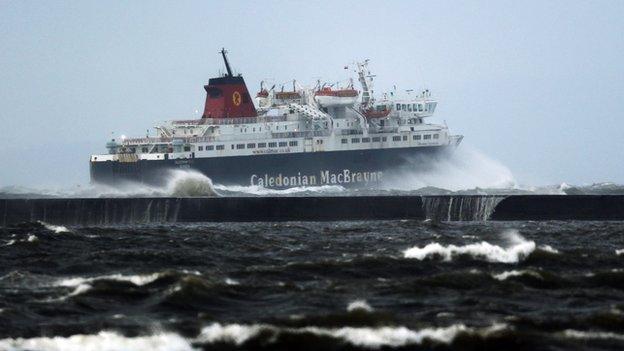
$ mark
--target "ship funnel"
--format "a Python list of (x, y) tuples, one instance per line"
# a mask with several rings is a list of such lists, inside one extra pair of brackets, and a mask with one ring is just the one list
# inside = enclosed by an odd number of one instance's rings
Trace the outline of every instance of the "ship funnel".
[(227, 72), (224, 76), (210, 79), (208, 85), (203, 86), (207, 94), (204, 112), (201, 118), (228, 118), (251, 117), (256, 117), (257, 113), (243, 78), (241, 75), (233, 76), (230, 65), (226, 55), (227, 51), (222, 48), (221, 53), (223, 57)]

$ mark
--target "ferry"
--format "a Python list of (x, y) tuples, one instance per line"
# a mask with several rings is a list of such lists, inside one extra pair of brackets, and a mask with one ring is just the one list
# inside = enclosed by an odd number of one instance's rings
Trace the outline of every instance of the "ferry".
[(200, 119), (172, 120), (155, 127), (154, 135), (136, 138), (113, 138), (106, 143), (107, 153), (90, 155), (90, 176), (93, 183), (118, 184), (125, 182), (137, 182), (159, 185), (166, 183), (171, 170), (182, 169), (202, 172), (216, 184), (251, 186), (281, 189), (289, 187), (335, 185), (350, 187), (378, 188), (395, 172), (430, 166), (424, 161), (446, 157), (461, 143), (463, 136), (451, 134), (446, 125), (427, 123), (427, 119), (434, 114), (437, 102), (428, 90), (401, 99), (395, 93), (385, 94), (376, 100), (368, 60), (352, 64), (360, 86), (357, 90), (352, 81), (344, 87), (317, 83), (313, 88), (304, 88), (294, 80), (292, 90), (275, 91), (275, 86), (269, 89), (262, 82), (259, 92), (252, 99), (242, 75), (233, 73), (227, 55), (227, 50), (220, 51), (226, 69), (222, 75), (210, 79), (204, 87), (206, 96), (203, 114)]

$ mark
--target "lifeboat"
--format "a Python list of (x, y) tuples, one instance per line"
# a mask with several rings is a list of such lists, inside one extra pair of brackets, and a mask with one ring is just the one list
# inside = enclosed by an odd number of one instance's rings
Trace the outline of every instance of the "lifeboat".
[(352, 106), (358, 100), (359, 92), (356, 90), (351, 88), (345, 89), (333, 90), (329, 87), (325, 87), (315, 92), (314, 97), (315, 101), (324, 107), (348, 106)]
[(267, 98), (269, 96), (269, 92), (265, 89), (263, 89), (257, 93), (256, 97), (261, 98)]
[(382, 110), (380, 111), (369, 108), (370, 109), (361, 110), (361, 112), (365, 117), (369, 119), (382, 118), (386, 117), (390, 114), (391, 110)]

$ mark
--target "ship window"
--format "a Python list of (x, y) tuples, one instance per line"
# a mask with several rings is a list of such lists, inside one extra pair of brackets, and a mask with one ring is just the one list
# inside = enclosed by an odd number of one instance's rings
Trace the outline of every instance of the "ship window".
[(400, 141), (401, 139), (401, 137), (399, 136), (393, 136), (392, 140), (395, 141)]
[(347, 144), (348, 140), (346, 139), (342, 139), (341, 142), (343, 144)]
[(353, 143), (359, 143), (360, 141), (360, 139), (358, 138), (352, 138), (351, 141)]
[(372, 140), (374, 142), (379, 142), (380, 140), (380, 138), (378, 137), (373, 137)]
[(198, 151), (203, 151), (203, 146), (199, 146), (198, 149)]
[(385, 142), (387, 141), (387, 137), (383, 136), (385, 137), (382, 137), (382, 141)]
[(147, 147), (143, 147), (142, 150), (143, 153), (147, 153), (148, 152), (148, 148)]
[(231, 144), (231, 149), (233, 150), (235, 146), (233, 145), (235, 144)]
[(190, 151), (190, 146), (185, 146), (184, 149), (184, 151)]
[(266, 148), (266, 143), (258, 143), (257, 147), (260, 148)]
[(405, 111), (406, 109), (406, 105), (404, 104), (403, 103), (401, 109)]
[(217, 145), (216, 148), (216, 150), (224, 150), (224, 145)]
[(298, 144), (298, 142), (296, 141), (290, 141), (289, 144), (289, 146), (297, 146)]
[(205, 147), (206, 151), (210, 151), (214, 150), (214, 146), (213, 145), (209, 145)]
[(418, 104), (418, 111), (421, 112), (423, 111), (423, 105), (422, 104)]
[(279, 147), (283, 147), (287, 146), (287, 142), (279, 142)]
[(267, 145), (270, 147), (277, 147), (277, 143), (275, 142), (271, 142)]
[(403, 137), (403, 141), (406, 141), (407, 139), (407, 135), (404, 135)]
[(284, 128), (286, 131), (288, 126), (286, 125), (285, 125)]
[(426, 140), (427, 140), (431, 139), (431, 135), (429, 134), (425, 135), (424, 135), (423, 139)]
[(399, 111), (401, 110), (401, 105), (400, 104), (396, 104), (396, 110)]
[(435, 139), (439, 139), (439, 134), (434, 134), (433, 137)]
[(411, 113), (412, 109), (412, 104), (408, 104), (407, 107), (409, 112), (410, 111)]
[(236, 149), (243, 149), (245, 148), (245, 144), (237, 144), (236, 147)]
[(247, 146), (247, 148), (255, 148), (256, 146), (256, 144), (254, 143), (248, 143)]
[(417, 111), (417, 104), (413, 104), (413, 111)]
[(365, 142), (370, 142), (370, 138), (362, 138), (362, 142), (364, 143)]
[(421, 140), (421, 135), (414, 135), (413, 138), (413, 140)]

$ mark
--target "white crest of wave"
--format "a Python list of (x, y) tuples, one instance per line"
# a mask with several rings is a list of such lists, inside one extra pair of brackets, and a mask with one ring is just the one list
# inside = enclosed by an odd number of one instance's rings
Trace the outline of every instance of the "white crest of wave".
[[(433, 160), (428, 159), (424, 160), (417, 159), (412, 160), (413, 170), (406, 172), (401, 172), (398, 176), (385, 180), (385, 186), (396, 190), (413, 190), (432, 187), (454, 191), (479, 188), (493, 189), (508, 188), (514, 188), (517, 184), (510, 169), (499, 162), (490, 158), (483, 153), (466, 145), (463, 145), (447, 157)], [(423, 167), (423, 162), (426, 162), (426, 167)]]
[(535, 242), (526, 240), (519, 234), (517, 230), (511, 230), (502, 234), (508, 243), (508, 247), (503, 247), (483, 241), (479, 243), (468, 244), (463, 246), (450, 245), (444, 246), (438, 243), (431, 243), (423, 247), (414, 247), (404, 251), (404, 257), (420, 260), (439, 256), (445, 261), (451, 261), (455, 256), (464, 255), (468, 255), (474, 258), (485, 260), (489, 262), (508, 263), (516, 263), (522, 260), (532, 253), (536, 247)]
[(67, 227), (60, 225), (54, 225), (39, 221), (39, 223), (45, 227), (45, 228), (58, 234), (64, 232), (70, 232), (70, 231)]
[(200, 172), (189, 170), (190, 171), (182, 170), (175, 170), (170, 172), (170, 177), (166, 186), (167, 194), (174, 196), (186, 197), (193, 196), (216, 196), (217, 194), (210, 178)]
[(563, 331), (565, 337), (577, 339), (605, 339), (624, 340), (624, 334), (619, 334), (611, 332), (591, 331), (582, 331), (570, 329)]
[(117, 274), (98, 276), (85, 278), (81, 277), (67, 278), (59, 280), (54, 284), (55, 286), (70, 287), (75, 287), (86, 283), (90, 283), (94, 281), (101, 280), (113, 280), (126, 282), (130, 282), (136, 285), (145, 285), (150, 283), (162, 276), (162, 273), (151, 273), (153, 274), (139, 275), (129, 275)]
[(161, 333), (147, 336), (127, 337), (114, 332), (106, 331), (102, 331), (97, 334), (91, 335), (74, 335), (67, 337), (9, 338), (0, 340), (0, 350), (15, 351), (30, 350), (53, 351), (103, 351), (136, 350), (177, 351), (188, 351), (195, 350), (189, 341), (177, 334), (173, 333)]
[(347, 309), (347, 311), (351, 312), (359, 310), (369, 312), (373, 311), (373, 308), (364, 300), (355, 300), (348, 304)]
[(230, 186), (215, 184), (215, 189), (219, 191), (223, 191), (256, 195), (285, 195), (309, 192), (310, 193), (335, 193), (345, 191), (344, 187), (337, 185), (307, 186), (303, 186), (280, 189), (271, 189), (256, 185), (244, 186), (240, 186), (228, 185)]
[(489, 327), (481, 329), (470, 328), (462, 324), (457, 324), (446, 327), (434, 328), (426, 328), (418, 330), (413, 330), (402, 326), (396, 327), (379, 327), (375, 328), (365, 327), (352, 327), (330, 328), (312, 327), (290, 328), (280, 328), (275, 326), (259, 324), (255, 325), (244, 325), (236, 324), (222, 325), (218, 323), (214, 323), (202, 329), (197, 341), (209, 343), (222, 342), (228, 342), (241, 345), (262, 332), (266, 332), (276, 335), (283, 332), (293, 334), (311, 334), (343, 340), (357, 347), (377, 348), (384, 347), (398, 347), (416, 344), (420, 344), (425, 340), (431, 340), (439, 343), (450, 344), (459, 333), (486, 335), (505, 329), (507, 325), (501, 324), (495, 324)]
[(615, 254), (619, 256), (620, 255), (624, 254), (624, 249), (616, 249), (615, 252)]
[(502, 281), (506, 280), (511, 277), (523, 276), (524, 275), (531, 276), (538, 279), (542, 279), (542, 277), (538, 272), (530, 270), (513, 270), (509, 271), (505, 271), (501, 273), (491, 276), (495, 279)]

